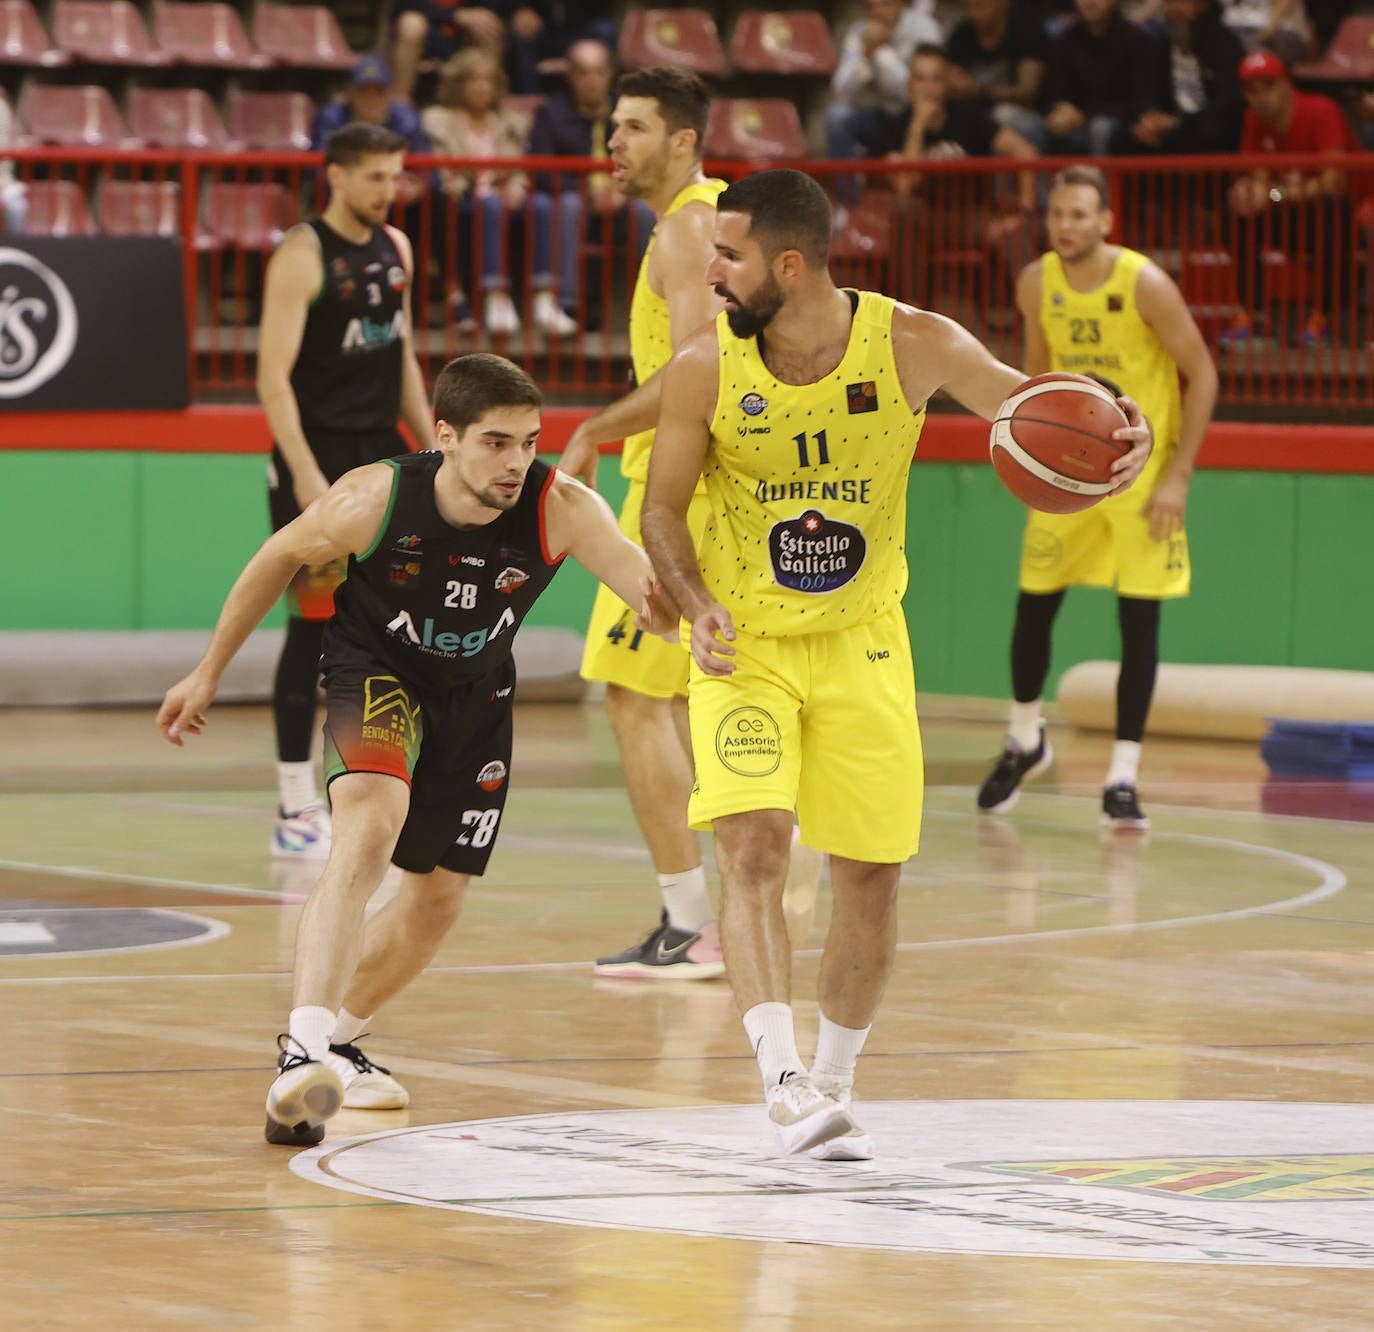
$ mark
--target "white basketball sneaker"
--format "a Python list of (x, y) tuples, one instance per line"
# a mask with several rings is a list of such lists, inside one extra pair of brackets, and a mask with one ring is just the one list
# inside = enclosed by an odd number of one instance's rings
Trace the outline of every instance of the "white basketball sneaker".
[(822, 1092), (809, 1073), (793, 1071), (766, 1092), (769, 1118), (779, 1145), (785, 1154), (794, 1154), (811, 1148), (848, 1132), (855, 1127), (847, 1111), (835, 1100)]
[(349, 1109), (374, 1110), (402, 1109), (409, 1105), (409, 1093), (390, 1073), (390, 1069), (374, 1064), (355, 1043), (332, 1044), (323, 1061), (338, 1074), (343, 1086), (343, 1107)]
[(813, 1074), (813, 1079), (819, 1091), (836, 1101), (849, 1115), (852, 1125), (849, 1131), (812, 1147), (809, 1153), (813, 1159), (825, 1161), (865, 1161), (874, 1159), (876, 1152), (872, 1139), (854, 1118), (852, 1104), (852, 1079), (842, 1080), (832, 1076)]
[(293, 1146), (313, 1145), (324, 1139), (324, 1122), (334, 1115), (340, 1107), (343, 1096), (343, 1086), (338, 1074), (325, 1063), (310, 1058), (303, 1046), (288, 1035), (278, 1036), (279, 1055), (277, 1076), (269, 1088), (266, 1100), (266, 1138), (269, 1143)]
[(308, 860), (328, 860), (332, 838), (332, 824), (329, 810), (322, 805), (313, 804), (292, 815), (280, 815), (270, 844), (271, 856)]

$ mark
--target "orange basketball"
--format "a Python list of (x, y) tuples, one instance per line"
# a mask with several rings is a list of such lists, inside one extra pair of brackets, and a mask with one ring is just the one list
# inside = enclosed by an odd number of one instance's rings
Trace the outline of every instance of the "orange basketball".
[(1050, 373), (1031, 378), (1003, 403), (991, 428), (990, 455), (996, 474), (1011, 493), (1032, 508), (1045, 513), (1076, 513), (1097, 503), (1118, 484), (1109, 467), (1129, 450), (1129, 443), (1111, 438), (1114, 431), (1129, 423), (1111, 391), (1091, 378), (1069, 373)]

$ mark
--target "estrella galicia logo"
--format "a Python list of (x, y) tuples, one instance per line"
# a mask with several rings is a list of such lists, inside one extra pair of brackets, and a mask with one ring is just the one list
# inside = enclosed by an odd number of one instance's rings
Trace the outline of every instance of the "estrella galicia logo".
[(866, 558), (866, 540), (860, 529), (850, 524), (828, 519), (817, 510), (810, 509), (798, 517), (776, 523), (769, 533), (769, 551), (775, 580), (780, 586), (808, 593), (826, 593), (834, 591), (853, 580)]
[(760, 415), (767, 409), (768, 403), (766, 399), (756, 392), (751, 392), (744, 395), (739, 405), (746, 415), (753, 417)]
[(16, 248), (0, 248), (0, 398), (21, 398), (58, 374), (70, 360), (76, 345), (78, 329), (77, 309), (70, 291), (58, 274), (34, 257)]

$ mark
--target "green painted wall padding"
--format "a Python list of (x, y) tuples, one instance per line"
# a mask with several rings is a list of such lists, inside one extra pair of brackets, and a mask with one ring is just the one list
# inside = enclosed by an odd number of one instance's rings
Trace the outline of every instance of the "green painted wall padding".
[[(115, 630), (209, 628), (236, 573), (268, 532), (263, 458), (259, 456), (12, 452), (0, 454), (0, 560), (8, 571), (0, 601), (0, 630), (65, 629)], [(1194, 571), (1194, 596), (1165, 606), (1162, 652), (1166, 661), (1294, 665), (1354, 669), (1374, 668), (1374, 563), (1369, 552), (1374, 477), (1225, 472), (1199, 474), (1190, 499), (1189, 529)], [(1023, 511), (985, 467), (917, 462), (911, 474), (908, 532), (911, 580), (906, 600), (920, 689), (1003, 698), (1009, 693), (1008, 659)], [(1114, 597), (1080, 588), (1068, 596), (1056, 629), (1051, 685), (1075, 661), (1118, 655)], [(583, 630), (594, 592), (593, 578), (570, 562), (530, 618), (530, 623)], [(598, 472), (603, 494), (617, 508), (626, 488), (611, 457)]]

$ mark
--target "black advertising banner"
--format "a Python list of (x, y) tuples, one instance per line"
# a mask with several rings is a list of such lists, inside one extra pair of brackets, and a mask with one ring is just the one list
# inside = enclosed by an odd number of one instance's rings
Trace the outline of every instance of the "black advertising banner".
[(96, 237), (48, 238), (0, 235), (0, 411), (123, 410), (181, 409), (188, 406), (187, 339), (181, 244), (162, 237)]

